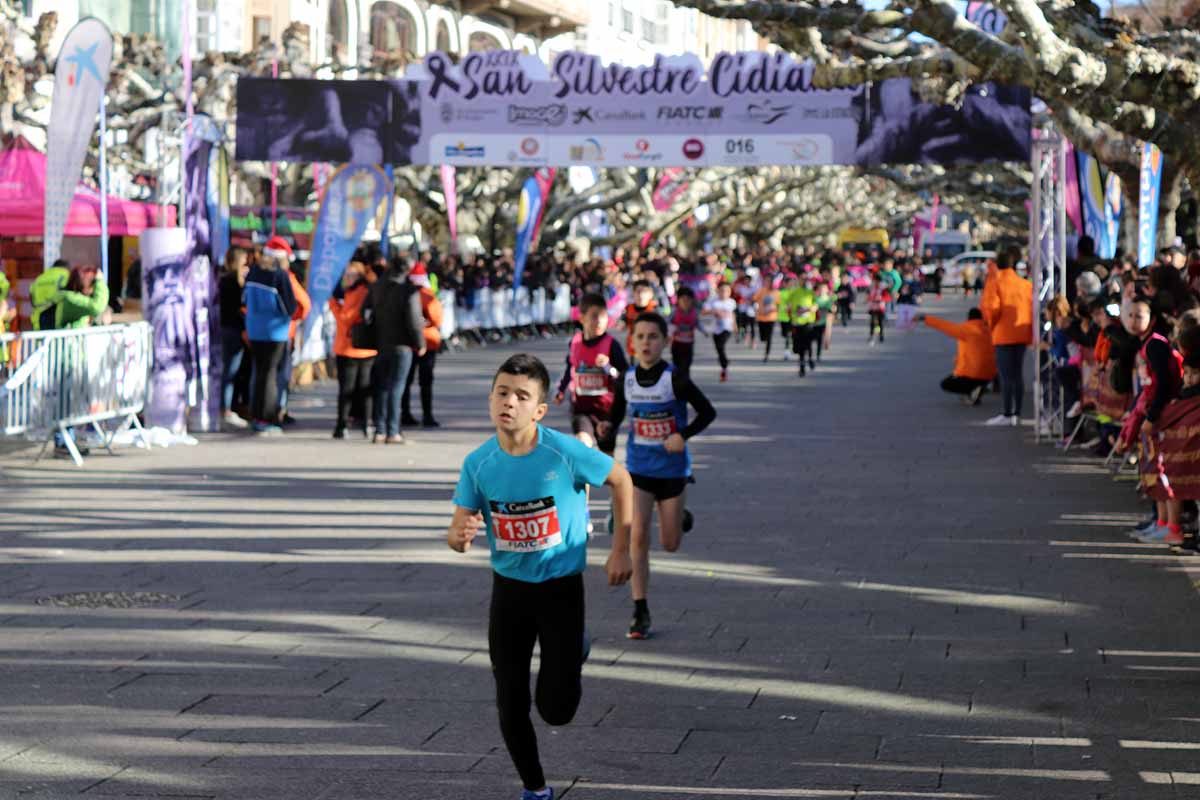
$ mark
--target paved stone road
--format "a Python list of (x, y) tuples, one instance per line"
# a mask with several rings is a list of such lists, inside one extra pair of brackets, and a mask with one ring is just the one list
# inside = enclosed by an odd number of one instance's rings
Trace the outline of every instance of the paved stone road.
[[(764, 366), (739, 347), (731, 384), (719, 385), (707, 349), (696, 372), (722, 416), (695, 445), (698, 482), (690, 497), (699, 525), (678, 555), (657, 554), (652, 600), (658, 636), (645, 644), (625, 641), (629, 597), (589, 571), (589, 624), (595, 643), (585, 674), (585, 700), (574, 725), (540, 734), (548, 774), (570, 800), (729, 798), (1200, 798), (1200, 643), (1187, 564), (1121, 537), (1136, 512), (1128, 484), (1114, 485), (1090, 461), (1033, 446), (1029, 432), (979, 427), (992, 408), (968, 409), (939, 395), (936, 384), (951, 362), (952, 344), (933, 332), (894, 333), (883, 348), (867, 349), (860, 324), (839, 336), (825, 365), (802, 383), (783, 362)], [(454, 555), (441, 540), (462, 455), (488, 435), (484, 396), (492, 369), (510, 347), (447, 356), (439, 368), (439, 405), (446, 427), (403, 448), (330, 441), (329, 391), (301, 395), (303, 429), (280, 441), (213, 435), (199, 447), (91, 458), (85, 468), (7, 460), (0, 513), (0, 798), (124, 797), (317, 798), (513, 798), (520, 792), (494, 722), (485, 638), (488, 580), (485, 554)], [(76, 608), (37, 602), (67, 592), (158, 592), (164, 605), (146, 608)], [(532, 345), (559, 368), (561, 341)], [(592, 564), (602, 562), (603, 538), (594, 543)], [(961, 300), (942, 307), (962, 316)]]

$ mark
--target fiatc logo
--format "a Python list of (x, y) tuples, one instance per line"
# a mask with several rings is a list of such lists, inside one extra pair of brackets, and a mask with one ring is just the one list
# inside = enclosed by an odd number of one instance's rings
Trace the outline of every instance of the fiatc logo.
[(692, 160), (697, 160), (703, 157), (705, 150), (703, 142), (697, 138), (690, 138), (685, 140), (682, 146), (682, 152), (685, 158)]
[(468, 145), (460, 141), (454, 145), (445, 147), (444, 152), (446, 158), (483, 158), (486, 153), (485, 147), (477, 145)]
[(651, 142), (645, 138), (637, 138), (634, 143), (634, 152), (627, 152), (623, 153), (622, 158), (626, 161), (650, 162), (662, 160), (663, 156), (661, 152), (652, 149)]

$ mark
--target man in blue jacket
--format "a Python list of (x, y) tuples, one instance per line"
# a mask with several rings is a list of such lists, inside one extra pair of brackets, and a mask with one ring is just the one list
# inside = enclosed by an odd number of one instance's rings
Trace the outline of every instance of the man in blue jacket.
[(288, 269), (292, 254), (291, 248), (285, 240), (277, 236), (268, 241), (259, 260), (249, 271), (243, 291), (243, 301), (246, 308), (245, 324), (254, 367), (251, 396), (252, 428), (256, 433), (281, 436), (282, 430), (276, 423), (279, 411), (274, 379), (287, 348), (291, 319), (297, 305), (289, 276)]

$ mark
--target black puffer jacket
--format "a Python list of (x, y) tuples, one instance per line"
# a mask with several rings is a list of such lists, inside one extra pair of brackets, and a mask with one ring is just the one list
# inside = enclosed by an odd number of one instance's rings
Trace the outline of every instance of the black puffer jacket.
[(423, 326), (424, 321), (418, 287), (407, 281), (405, 273), (390, 271), (373, 286), (368, 302), (372, 311), (377, 349), (382, 353), (405, 347), (417, 350), (424, 346)]

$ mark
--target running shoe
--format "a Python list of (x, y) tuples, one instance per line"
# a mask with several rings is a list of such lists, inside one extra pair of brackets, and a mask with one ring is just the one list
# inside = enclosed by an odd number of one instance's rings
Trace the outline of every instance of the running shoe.
[(1184, 536), (1182, 531), (1174, 532), (1168, 530), (1168, 533), (1163, 542), (1173, 548), (1182, 548), (1184, 541)]
[(222, 416), (222, 425), (228, 430), (244, 430), (249, 427), (249, 424), (237, 414), (231, 411), (226, 411)]
[(1012, 424), (1008, 415), (1001, 414), (988, 419), (983, 425), (990, 427), (1009, 426)]
[(682, 531), (686, 533), (690, 532), (694, 526), (694, 515), (688, 510), (684, 508), (682, 522)]
[(427, 429), (435, 429), (441, 427), (440, 423), (434, 418), (430, 417), (422, 420), (421, 427)]
[(332, 438), (341, 440), (345, 438), (345, 428), (341, 426), (337, 426), (333, 431)]
[(1066, 416), (1067, 419), (1077, 419), (1082, 413), (1082, 406), (1080, 401), (1076, 401), (1071, 408), (1067, 411)]
[(1165, 541), (1169, 533), (1169, 526), (1159, 526), (1156, 524), (1155, 528), (1139, 537), (1138, 541), (1149, 544), (1161, 543)]
[(408, 414), (402, 414), (401, 421), (401, 425), (405, 427), (417, 427), (419, 423), (416, 417), (410, 413)]
[(627, 634), (627, 639), (641, 640), (648, 639), (650, 635), (651, 621), (651, 617), (649, 611), (640, 612), (635, 609), (634, 617), (631, 621), (629, 630)]
[(279, 436), (284, 432), (281, 426), (262, 421), (257, 421), (251, 426), (256, 434), (268, 436)]
[(722, 369), (720, 376), (720, 382), (727, 382), (728, 378), (727, 371)]
[(1152, 516), (1139, 524), (1134, 528), (1125, 533), (1129, 538), (1136, 539), (1148, 533), (1157, 527), (1157, 516)]
[(547, 787), (545, 790), (539, 791), (523, 790), (521, 800), (554, 800), (554, 793), (552, 788)]

